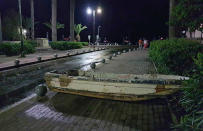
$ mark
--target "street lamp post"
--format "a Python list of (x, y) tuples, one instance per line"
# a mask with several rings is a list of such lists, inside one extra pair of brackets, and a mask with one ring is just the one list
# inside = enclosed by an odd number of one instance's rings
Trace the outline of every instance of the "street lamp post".
[(95, 29), (96, 17), (96, 12), (97, 11), (93, 10), (93, 44), (96, 40), (95, 35)]
[(23, 42), (23, 34), (22, 29), (23, 31), (22, 26), (22, 19), (21, 6), (21, 0), (18, 0), (19, 9), (19, 13), (20, 27), (20, 32), (21, 46), (21, 57), (24, 57), (23, 48), (24, 43)]
[(87, 14), (91, 15), (92, 13), (93, 17), (93, 44), (96, 40), (95, 33), (95, 27), (96, 23), (95, 25), (96, 21), (96, 13), (99, 14), (103, 13), (102, 12), (102, 9), (100, 8), (96, 9), (98, 10), (94, 9), (93, 10), (90, 8), (87, 9)]
[(101, 26), (98, 26), (97, 31), (97, 41), (99, 44), (100, 40), (100, 30)]
[(98, 26), (98, 36), (100, 36), (100, 30), (101, 26)]

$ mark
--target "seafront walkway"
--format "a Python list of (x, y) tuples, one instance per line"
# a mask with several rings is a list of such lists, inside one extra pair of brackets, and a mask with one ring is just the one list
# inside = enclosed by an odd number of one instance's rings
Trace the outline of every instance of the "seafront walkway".
[[(147, 101), (135, 102), (127, 102), (106, 100), (66, 94), (49, 92), (45, 100), (38, 102), (35, 96), (27, 98), (15, 105), (8, 109), (1, 111), (0, 116), (0, 131), (69, 131), (166, 131), (170, 130), (171, 122), (172, 124), (171, 116), (169, 111), (168, 106), (165, 100), (160, 99), (156, 99)], [(148, 57), (148, 51), (133, 51), (123, 54), (116, 56), (118, 57), (113, 57), (113, 60), (101, 65), (96, 68), (96, 71), (100, 72), (119, 73), (145, 74), (150, 73), (156, 73), (153, 65), (150, 61)]]

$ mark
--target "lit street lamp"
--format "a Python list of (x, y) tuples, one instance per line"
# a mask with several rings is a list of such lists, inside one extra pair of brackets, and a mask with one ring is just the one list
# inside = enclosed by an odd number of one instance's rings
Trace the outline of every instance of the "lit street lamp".
[(102, 12), (102, 10), (99, 6), (97, 9), (92, 9), (88, 7), (87, 10), (87, 14), (89, 15), (93, 15), (93, 43), (96, 41), (95, 36), (95, 25), (96, 13), (99, 14), (103, 13)]
[(182, 32), (184, 38), (186, 34), (186, 31), (184, 30)]
[(27, 31), (26, 29), (25, 29), (23, 29), (23, 35), (25, 35), (26, 37)]
[(90, 8), (87, 9), (87, 14), (91, 15), (92, 13), (92, 9)]

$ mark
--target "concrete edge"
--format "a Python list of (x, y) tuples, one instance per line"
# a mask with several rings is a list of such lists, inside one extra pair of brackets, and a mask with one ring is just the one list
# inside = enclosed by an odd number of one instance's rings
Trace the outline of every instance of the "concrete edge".
[(13, 65), (11, 66), (0, 68), (0, 72), (3, 71), (7, 71), (8, 70), (17, 68), (26, 66), (30, 65), (37, 64), (50, 61), (55, 60), (56, 60), (69, 57), (75, 56), (88, 53), (99, 51), (105, 50), (107, 49), (104, 49), (100, 48), (102, 49), (98, 49), (91, 51), (83, 52), (77, 53), (77, 52), (74, 54), (72, 54), (68, 55), (55, 58), (46, 59), (44, 60), (31, 62), (27, 63), (21, 64), (18, 66)]

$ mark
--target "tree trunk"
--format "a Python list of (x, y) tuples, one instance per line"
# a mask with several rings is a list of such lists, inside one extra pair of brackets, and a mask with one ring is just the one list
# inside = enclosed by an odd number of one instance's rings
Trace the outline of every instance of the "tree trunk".
[(190, 30), (190, 39), (192, 39), (192, 32)]
[(75, 0), (70, 0), (70, 33), (71, 41), (74, 41), (74, 19), (75, 5)]
[[(173, 21), (174, 17), (173, 19), (172, 12), (175, 5), (175, 0), (170, 0), (170, 4), (168, 5), (170, 5), (169, 12), (169, 21)], [(169, 38), (175, 38), (175, 27), (169, 24)]]
[(78, 35), (80, 34), (76, 35), (77, 42), (80, 42), (80, 35)]
[(32, 3), (30, 3), (31, 5), (31, 39), (34, 40), (35, 39), (34, 34), (34, 24), (35, 26), (34, 19), (34, 0), (29, 1)]
[(57, 31), (56, 27), (57, 21), (57, 0), (52, 0), (52, 41), (57, 41)]
[(2, 31), (1, 18), (1, 11), (0, 13), (0, 44), (2, 41)]

